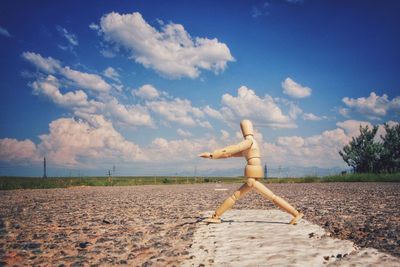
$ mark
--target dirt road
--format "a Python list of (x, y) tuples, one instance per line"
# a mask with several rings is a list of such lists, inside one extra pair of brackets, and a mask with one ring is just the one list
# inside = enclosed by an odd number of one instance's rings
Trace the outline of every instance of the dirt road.
[[(198, 222), (206, 210), (213, 210), (240, 185), (236, 184), (226, 185), (203, 184), (199, 185), (167, 185), (124, 187), (84, 187), (64, 189), (0, 191), (0, 265), (53, 266), (91, 266), (125, 264), (131, 266), (140, 266), (177, 265), (188, 257), (188, 251)], [(306, 219), (319, 225), (331, 232), (333, 236), (350, 240), (363, 247), (372, 247), (391, 254), (400, 257), (400, 183), (323, 183), (319, 184), (271, 184), (266, 186), (304, 212)], [(275, 207), (253, 191), (235, 205), (234, 209), (268, 209)]]

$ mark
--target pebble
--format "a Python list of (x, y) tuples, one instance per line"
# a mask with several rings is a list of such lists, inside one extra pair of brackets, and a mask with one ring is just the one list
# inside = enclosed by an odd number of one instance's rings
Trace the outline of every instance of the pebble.
[(79, 245), (80, 248), (85, 248), (91, 243), (89, 242), (80, 242)]
[(39, 248), (42, 245), (39, 243), (29, 242), (31, 243), (27, 243), (22, 246), (23, 249), (32, 250)]
[(112, 223), (108, 220), (104, 219), (101, 221), (106, 224), (110, 224)]

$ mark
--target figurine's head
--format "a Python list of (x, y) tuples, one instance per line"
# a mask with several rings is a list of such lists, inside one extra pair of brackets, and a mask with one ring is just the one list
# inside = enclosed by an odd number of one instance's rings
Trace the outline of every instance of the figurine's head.
[(254, 135), (253, 126), (250, 120), (242, 120), (240, 124), (242, 133), (245, 138), (248, 135)]

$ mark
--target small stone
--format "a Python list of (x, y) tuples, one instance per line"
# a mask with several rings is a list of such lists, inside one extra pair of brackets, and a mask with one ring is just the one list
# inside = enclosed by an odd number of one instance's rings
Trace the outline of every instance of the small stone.
[(336, 258), (342, 258), (342, 254), (338, 254), (337, 253)]
[(49, 249), (53, 249), (57, 248), (57, 245), (55, 244), (49, 244), (48, 247)]
[(39, 248), (41, 245), (42, 244), (38, 243), (31, 242), (29, 243), (25, 243), (27, 244), (23, 245), (23, 249), (29, 249), (31, 250)]
[(40, 254), (43, 252), (39, 249), (36, 249), (32, 251), (32, 253), (36, 254)]
[(144, 262), (141, 266), (143, 267), (152, 266), (153, 262), (152, 264), (152, 261), (148, 261)]
[(86, 248), (88, 244), (91, 244), (88, 242), (81, 242), (80, 244), (79, 242), (79, 247), (82, 248)]
[(313, 232), (311, 233), (309, 233), (309, 238), (313, 238), (315, 235)]
[(162, 248), (163, 246), (163, 244), (159, 242), (156, 242), (154, 245), (154, 247), (158, 248)]

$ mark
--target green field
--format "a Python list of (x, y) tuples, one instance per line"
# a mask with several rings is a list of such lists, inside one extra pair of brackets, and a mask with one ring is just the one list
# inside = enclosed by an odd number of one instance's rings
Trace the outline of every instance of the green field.
[[(143, 177), (90, 177), (74, 178), (68, 177), (46, 178), (46, 179), (35, 177), (0, 177), (0, 190), (25, 189), (56, 188), (63, 188), (79, 186), (126, 186), (164, 184), (180, 184), (215, 183), (219, 182), (224, 183), (240, 183), (244, 181), (244, 177), (206, 177), (202, 178), (196, 177), (169, 177), (163, 176), (159, 177), (151, 176), (145, 176)], [(394, 174), (353, 174), (318, 177), (282, 178), (267, 178), (262, 181), (266, 183), (309, 183), (332, 182), (400, 182), (400, 173)]]

